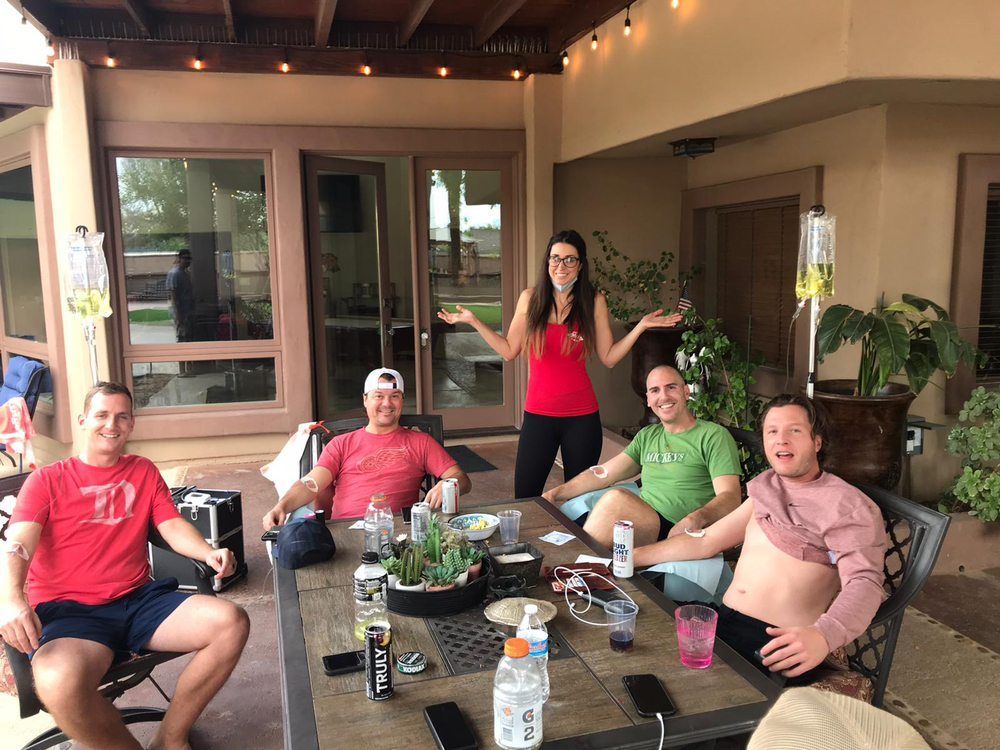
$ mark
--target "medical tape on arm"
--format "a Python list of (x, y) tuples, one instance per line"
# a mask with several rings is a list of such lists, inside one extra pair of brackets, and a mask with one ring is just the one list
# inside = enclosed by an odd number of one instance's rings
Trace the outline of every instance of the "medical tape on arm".
[(606, 467), (602, 465), (597, 465), (589, 467), (589, 469), (594, 475), (597, 479), (603, 480), (608, 477), (608, 471)]
[(319, 492), (318, 484), (315, 479), (307, 475), (299, 480), (310, 492), (317, 493)]
[(29, 561), (29, 555), (23, 544), (14, 540), (3, 540), (0, 544), (0, 550), (7, 554), (20, 557), (26, 561)]

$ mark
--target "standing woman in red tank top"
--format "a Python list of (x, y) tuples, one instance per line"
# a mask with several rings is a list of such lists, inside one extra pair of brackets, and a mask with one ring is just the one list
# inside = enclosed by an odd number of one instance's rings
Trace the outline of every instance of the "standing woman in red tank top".
[(585, 242), (578, 232), (569, 229), (551, 236), (535, 287), (522, 291), (505, 337), (481, 322), (472, 311), (458, 305), (456, 314), (443, 310), (437, 316), (448, 324), (465, 323), (473, 326), (491, 348), (509, 362), (526, 348), (529, 361), (529, 379), (515, 469), (515, 497), (540, 497), (557, 453), (561, 449), (565, 481), (599, 462), (603, 439), (597, 399), (586, 369), (586, 358), (594, 353), (610, 369), (629, 352), (640, 334), (651, 327), (675, 327), (682, 317), (678, 314), (663, 316), (663, 310), (651, 311), (619, 342), (613, 340), (606, 298), (591, 284)]

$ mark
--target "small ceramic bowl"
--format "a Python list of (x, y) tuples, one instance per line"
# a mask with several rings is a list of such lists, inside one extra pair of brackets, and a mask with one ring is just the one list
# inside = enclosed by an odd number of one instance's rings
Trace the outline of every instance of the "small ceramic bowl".
[[(482, 513), (471, 513), (457, 516), (451, 519), (448, 523), (451, 528), (465, 532), (470, 541), (478, 541), (486, 539), (494, 533), (499, 525), (499, 518), (494, 515)], [(474, 526), (480, 526), (483, 528), (469, 528)]]

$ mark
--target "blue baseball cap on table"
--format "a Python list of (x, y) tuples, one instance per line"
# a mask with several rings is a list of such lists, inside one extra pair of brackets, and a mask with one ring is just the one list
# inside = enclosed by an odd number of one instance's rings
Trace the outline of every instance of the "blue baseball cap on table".
[(281, 527), (272, 551), (274, 558), (281, 567), (288, 569), (295, 569), (328, 560), (335, 554), (336, 546), (331, 533), (323, 523), (311, 518), (294, 520)]

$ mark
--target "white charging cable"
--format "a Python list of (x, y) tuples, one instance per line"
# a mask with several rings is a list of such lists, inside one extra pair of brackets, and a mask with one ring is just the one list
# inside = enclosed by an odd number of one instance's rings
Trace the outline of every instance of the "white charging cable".
[(659, 745), (658, 750), (662, 750), (665, 737), (665, 727), (663, 717), (661, 713), (657, 713), (656, 715), (659, 721), (661, 731)]
[[(565, 566), (559, 565), (553, 571), (553, 576), (564, 588), (564, 598), (569, 609), (574, 618), (586, 624), (601, 627), (607, 627), (607, 622), (593, 622), (580, 616), (588, 611), (594, 603), (590, 588), (584, 579), (590, 577), (601, 579), (610, 585), (625, 597), (629, 602), (638, 607), (634, 600), (614, 582), (594, 571), (575, 571)], [(585, 590), (587, 600), (586, 605), (579, 609), (569, 598), (570, 591), (582, 595)], [(571, 576), (565, 581), (558, 576), (562, 570)]]

